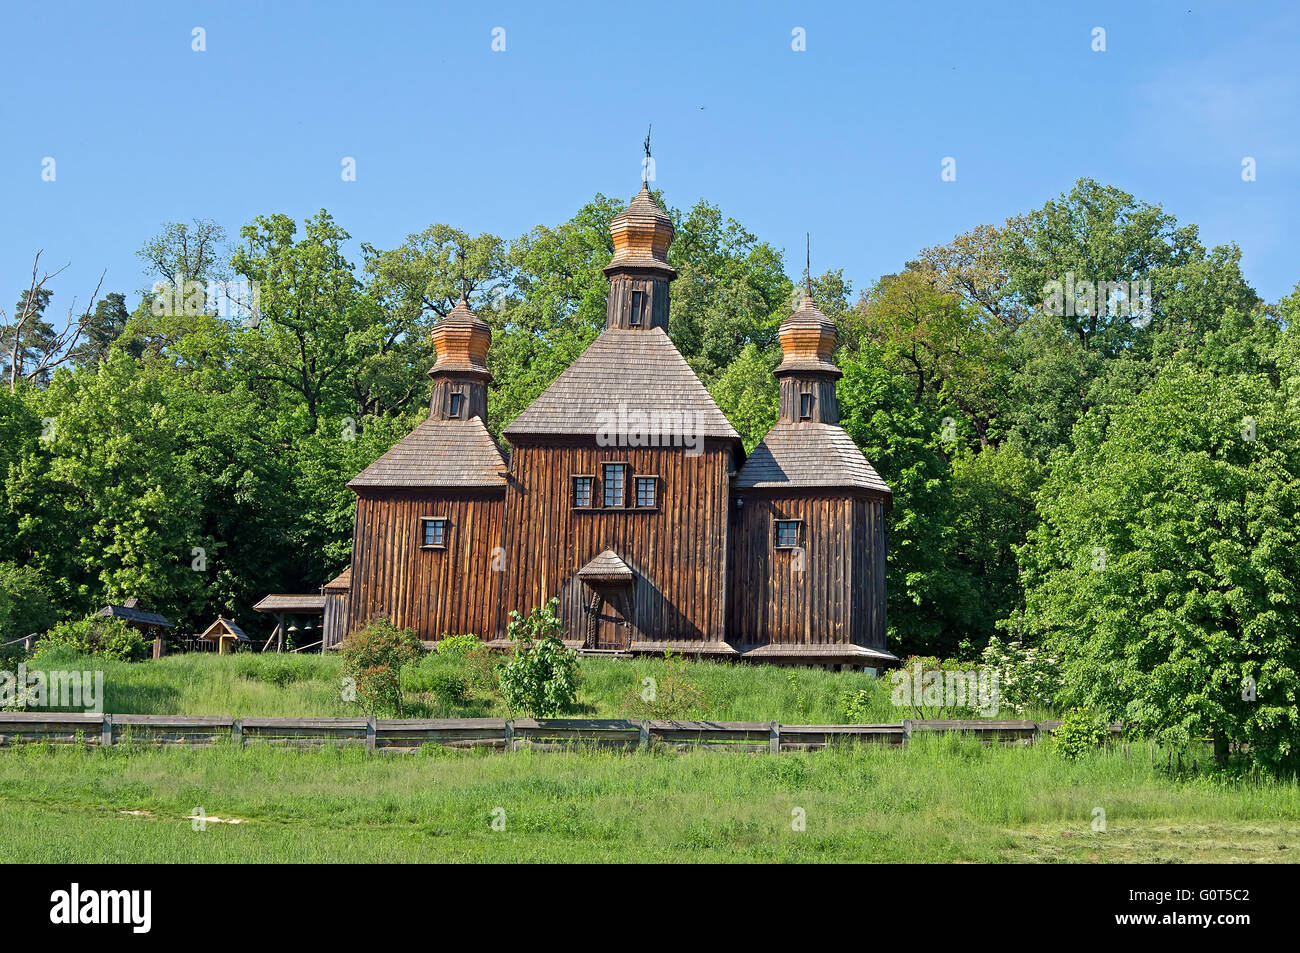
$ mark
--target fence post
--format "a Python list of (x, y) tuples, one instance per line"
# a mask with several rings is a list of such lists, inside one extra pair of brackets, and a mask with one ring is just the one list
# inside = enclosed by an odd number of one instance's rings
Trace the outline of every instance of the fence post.
[(649, 723), (647, 720), (642, 720), (639, 725), (639, 748), (645, 749), (649, 747), (650, 740)]
[(506, 750), (513, 752), (515, 749), (513, 720), (509, 719), (505, 721), (504, 734)]
[(102, 724), (101, 747), (112, 747), (112, 714), (104, 714)]
[(769, 727), (769, 754), (780, 754), (780, 726), (778, 722), (772, 721)]
[(366, 720), (366, 737), (365, 744), (367, 752), (374, 753), (376, 749), (376, 738), (377, 730), (376, 719), (374, 715), (369, 715)]
[(232, 740), (235, 745), (242, 747), (243, 743), (242, 719), (235, 719), (232, 724)]
[(912, 719), (905, 719), (902, 721), (903, 733), (903, 745), (905, 748), (908, 744), (912, 735)]

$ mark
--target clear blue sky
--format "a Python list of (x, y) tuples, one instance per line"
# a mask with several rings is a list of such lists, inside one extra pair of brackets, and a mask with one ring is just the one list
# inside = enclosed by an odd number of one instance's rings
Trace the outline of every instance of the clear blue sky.
[[(538, 223), (559, 224), (598, 191), (630, 199), (640, 182), (640, 139), (653, 121), (658, 188), (680, 209), (704, 197), (787, 254), (788, 274), (802, 270), (804, 231), (813, 233), (813, 270), (843, 267), (857, 289), (898, 268), (920, 248), (1040, 205), (1083, 175), (1113, 184), (1201, 226), (1205, 243), (1238, 242), (1248, 279), (1270, 301), (1300, 281), (1300, 4), (1279, 3), (712, 3), (484, 4), (472, 3), (12, 3), (0, 15), (6, 58), (0, 76), (0, 297), (7, 308), (19, 296), (38, 247), (51, 267), (73, 262), (55, 286), (55, 314), (89, 293), (101, 269), (109, 270), (104, 289), (134, 292), (145, 283), (135, 251), (167, 221), (214, 218), (233, 235), (254, 215), (279, 211), (300, 219), (324, 206), (359, 241), (387, 248), (435, 221), (512, 238)], [(357, 182), (340, 180), (344, 156), (356, 158)], [(956, 158), (957, 181), (941, 182), (941, 160)], [(1257, 161), (1257, 181), (1241, 181), (1244, 156)], [(191, 51), (193, 27), (206, 30), (206, 52)], [(1092, 29), (1106, 29), (1106, 52), (1092, 52)], [(492, 52), (492, 29), (505, 28), (506, 51)], [(45, 156), (56, 159), (56, 181), (40, 178)], [(795, 27), (806, 30), (806, 52), (791, 50)]]

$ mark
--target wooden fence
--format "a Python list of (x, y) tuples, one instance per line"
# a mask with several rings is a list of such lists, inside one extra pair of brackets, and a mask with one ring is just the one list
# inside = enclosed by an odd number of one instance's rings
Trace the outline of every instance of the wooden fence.
[(372, 752), (411, 752), (426, 744), (517, 750), (524, 747), (552, 750), (576, 745), (627, 750), (654, 745), (672, 748), (701, 747), (735, 751), (772, 752), (819, 749), (838, 744), (867, 743), (903, 746), (917, 733), (953, 731), (974, 735), (987, 743), (1032, 744), (1060, 722), (974, 720), (958, 721), (905, 720), (896, 724), (850, 725), (784, 725), (774, 722), (652, 721), (604, 719), (517, 719), (483, 718), (449, 719), (302, 718), (144, 715), (41, 712), (0, 712), (0, 746), (35, 743), (76, 744), (105, 747), (126, 743), (159, 746), (263, 743), (308, 749), (329, 744), (360, 744)]

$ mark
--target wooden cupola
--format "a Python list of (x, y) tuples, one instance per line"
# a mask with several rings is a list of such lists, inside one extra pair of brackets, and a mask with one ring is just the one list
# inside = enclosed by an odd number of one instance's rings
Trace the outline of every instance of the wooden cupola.
[(475, 315), (463, 295), (456, 306), (433, 327), (431, 335), (437, 354), (435, 363), (428, 373), (433, 381), (430, 408), (430, 420), (468, 420), (474, 417), (487, 419), (487, 386), (492, 378), (486, 366), (486, 359), (491, 340), (490, 327)]
[(643, 181), (642, 188), (629, 206), (610, 222), (615, 255), (603, 271), (610, 281), (606, 328), (645, 330), (656, 327), (667, 331), (669, 316), (669, 284), (677, 275), (666, 258), (675, 233), (671, 220), (650, 194), (648, 183)]
[(839, 420), (835, 381), (842, 375), (832, 359), (837, 340), (834, 323), (819, 310), (813, 301), (810, 289), (806, 289), (800, 306), (779, 326), (778, 335), (783, 352), (783, 360), (774, 372), (779, 382), (779, 417), (782, 422), (836, 424)]

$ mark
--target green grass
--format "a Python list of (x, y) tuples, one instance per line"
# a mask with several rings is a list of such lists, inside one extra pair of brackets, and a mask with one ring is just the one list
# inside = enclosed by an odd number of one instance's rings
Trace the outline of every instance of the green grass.
[[(1131, 761), (1115, 750), (1068, 763), (1044, 748), (986, 747), (956, 736), (918, 738), (908, 749), (860, 748), (775, 756), (702, 751), (679, 753), (478, 753), (431, 749), (412, 756), (368, 756), (358, 748), (302, 752), (261, 746), (196, 749), (115, 748), (104, 751), (34, 746), (0, 752), (0, 862), (591, 861), (862, 861), (889, 862), (1024, 861), (1239, 862), (1300, 860), (1300, 791), (1294, 783), (1222, 784), (1205, 775), (1174, 779), (1135, 745)], [(188, 817), (195, 810), (241, 824), (210, 823), (199, 832)], [(1095, 807), (1106, 813), (1106, 832), (1092, 830)], [(806, 830), (792, 830), (794, 808), (804, 811)], [(491, 829), (495, 808), (504, 810), (505, 830)]]
[[(139, 663), (107, 662), (101, 659), (59, 655), (51, 652), (28, 661), (29, 668), (102, 669), (105, 674), (104, 711), (112, 713), (307, 717), (356, 716), (361, 707), (341, 699), (341, 662), (336, 656), (239, 654), (221, 657), (209, 654), (176, 655)], [(695, 686), (697, 701), (671, 713), (673, 717), (741, 721), (779, 720), (788, 723), (836, 723), (848, 720), (845, 695), (864, 690), (870, 702), (862, 721), (897, 722), (908, 715), (889, 704), (889, 682), (860, 673), (750, 665), (642, 658), (630, 660), (582, 658), (578, 717), (634, 717), (644, 678), (653, 677), (662, 689), (677, 674)], [(508, 716), (500, 695), (488, 684), (480, 684), (463, 700), (449, 700), (432, 691), (437, 671), (472, 672), (470, 665), (431, 654), (403, 674), (406, 717)]]

